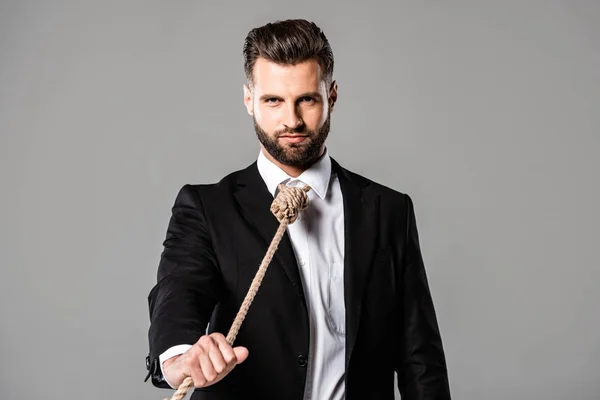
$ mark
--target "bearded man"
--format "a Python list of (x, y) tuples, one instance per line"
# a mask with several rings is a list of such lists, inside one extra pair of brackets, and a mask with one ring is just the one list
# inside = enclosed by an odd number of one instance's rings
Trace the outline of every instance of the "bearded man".
[[(217, 183), (184, 185), (176, 196), (158, 268), (158, 281), (148, 296), (150, 313), (148, 375), (156, 387), (176, 388), (189, 376), (194, 382), (193, 400), (211, 399), (362, 400), (395, 399), (394, 374), (403, 400), (450, 400), (446, 362), (438, 324), (421, 254), (413, 204), (410, 196), (346, 169), (330, 156), (326, 143), (339, 90), (333, 76), (334, 61), (331, 46), (320, 28), (305, 19), (272, 22), (249, 31), (243, 49), (247, 81), (244, 85), (244, 104), (253, 121), (260, 148), (257, 159), (244, 169), (230, 173)], [(280, 223), (269, 209), (282, 186), (308, 187), (308, 205), (294, 222), (289, 224), (232, 346), (225, 338)]]

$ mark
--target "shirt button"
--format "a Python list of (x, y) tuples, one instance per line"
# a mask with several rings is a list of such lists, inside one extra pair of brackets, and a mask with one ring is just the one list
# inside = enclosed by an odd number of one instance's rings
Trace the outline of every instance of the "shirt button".
[(307, 364), (307, 360), (305, 356), (301, 355), (299, 355), (297, 359), (298, 364), (302, 367), (305, 367)]
[(301, 266), (303, 266), (307, 263), (303, 260), (301, 260), (300, 263)]

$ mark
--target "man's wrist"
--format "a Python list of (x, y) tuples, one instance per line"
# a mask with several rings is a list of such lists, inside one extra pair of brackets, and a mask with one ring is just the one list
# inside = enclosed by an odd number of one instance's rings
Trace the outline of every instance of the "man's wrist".
[(177, 345), (170, 348), (163, 353), (159, 357), (159, 364), (164, 380), (174, 389), (178, 388), (169, 382), (165, 374), (165, 367), (171, 363), (176, 360), (176, 358), (187, 351), (193, 345), (185, 344)]

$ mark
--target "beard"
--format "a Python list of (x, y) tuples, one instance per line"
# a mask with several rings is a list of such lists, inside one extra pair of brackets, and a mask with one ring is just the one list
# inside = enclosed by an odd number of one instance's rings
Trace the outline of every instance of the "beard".
[[(297, 166), (307, 166), (320, 156), (320, 152), (328, 136), (330, 129), (330, 112), (322, 126), (316, 131), (310, 130), (303, 124), (295, 129), (288, 129), (277, 131), (272, 135), (263, 130), (253, 115), (254, 126), (257, 137), (268, 153), (276, 160), (284, 165)], [(279, 141), (279, 137), (286, 134), (297, 134), (308, 135), (301, 143), (291, 143), (287, 146), (281, 145)]]

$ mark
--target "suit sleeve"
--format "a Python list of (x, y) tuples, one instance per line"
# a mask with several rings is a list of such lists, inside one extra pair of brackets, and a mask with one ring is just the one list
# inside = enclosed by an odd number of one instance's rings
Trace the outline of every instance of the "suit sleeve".
[(409, 196), (405, 194), (407, 203), (406, 227), (407, 227), (401, 278), (402, 308), (400, 325), (399, 361), (395, 368), (398, 375), (398, 386), (403, 400), (450, 400), (450, 394), (446, 363), (442, 342), (433, 302), (429, 287), (420, 247), (413, 202)]
[(165, 388), (170, 388), (162, 375), (158, 356), (173, 346), (184, 344), (194, 344), (205, 332), (214, 308), (221, 297), (223, 284), (211, 239), (210, 231), (199, 194), (193, 186), (185, 185), (180, 189), (173, 206), (159, 263), (157, 277), (157, 283), (150, 292), (148, 298), (150, 321), (150, 326), (148, 331), (149, 353), (146, 359), (147, 375), (146, 380), (150, 377), (154, 386)]

